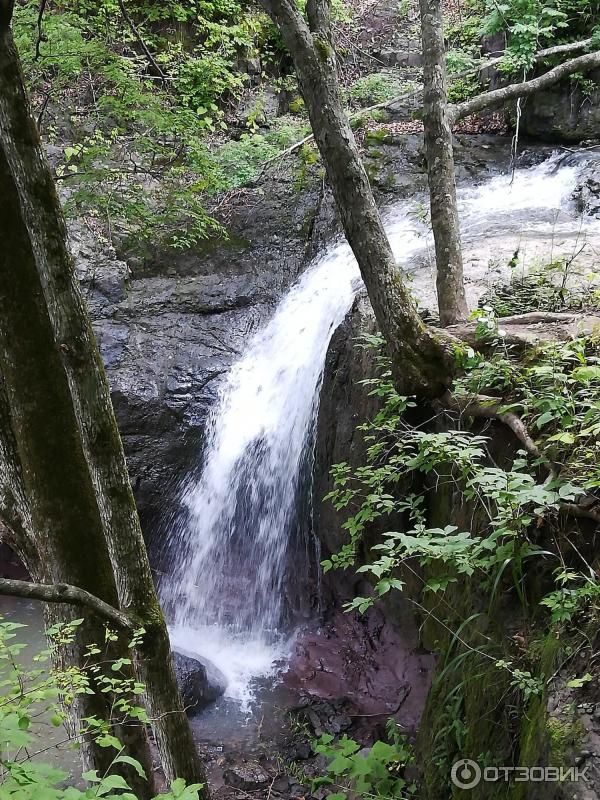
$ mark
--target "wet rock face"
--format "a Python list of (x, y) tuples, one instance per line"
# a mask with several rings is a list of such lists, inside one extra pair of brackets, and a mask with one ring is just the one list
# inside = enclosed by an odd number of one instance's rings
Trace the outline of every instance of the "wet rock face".
[(179, 481), (198, 464), (207, 417), (215, 400), (221, 379), (255, 330), (269, 316), (273, 306), (306, 264), (306, 245), (319, 202), (321, 182), (298, 192), (293, 174), (280, 173), (265, 188), (265, 194), (251, 191), (230, 202), (226, 209), (229, 240), (208, 244), (202, 252), (152, 252), (146, 257), (119, 257), (111, 247), (95, 238), (81, 221), (72, 222), (70, 232), (77, 272), (91, 315), (111, 386), (113, 403), (127, 456), (132, 482), (144, 528), (149, 539), (164, 535), (166, 515), (175, 498)]
[(574, 200), (578, 211), (584, 214), (600, 218), (600, 156), (597, 151), (591, 151), (581, 175), (581, 179), (580, 184), (574, 193)]
[(208, 660), (200, 657), (193, 658), (173, 650), (173, 661), (176, 676), (184, 706), (189, 716), (200, 712), (204, 707), (213, 702), (224, 694), (227, 684), (227, 680), (217, 667)]
[[(600, 137), (600, 88), (587, 95), (577, 84), (570, 81), (564, 81), (549, 89), (535, 94), (522, 103), (521, 130), (524, 134), (548, 141), (580, 142), (587, 139), (595, 139)], [(600, 71), (596, 71), (585, 76), (597, 82), (600, 77)]]

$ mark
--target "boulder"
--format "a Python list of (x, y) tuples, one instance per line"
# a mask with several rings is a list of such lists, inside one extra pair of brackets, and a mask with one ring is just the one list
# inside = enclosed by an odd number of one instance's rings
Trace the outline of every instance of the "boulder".
[(227, 685), (227, 679), (219, 669), (208, 660), (199, 656), (193, 658), (173, 650), (173, 661), (176, 676), (183, 702), (188, 714), (192, 715), (197, 713), (224, 693)]
[(592, 83), (583, 85), (567, 80), (563, 81), (545, 91), (534, 94), (523, 101), (520, 125), (521, 132), (530, 136), (548, 141), (580, 142), (584, 140), (600, 138), (600, 71), (595, 71), (585, 78), (594, 81), (596, 88), (589, 93)]
[(269, 781), (269, 776), (259, 763), (255, 762), (244, 762), (246, 763), (237, 764), (226, 770), (224, 774), (224, 778), (226, 783), (235, 788), (244, 791), (250, 791), (260, 789), (266, 786)]

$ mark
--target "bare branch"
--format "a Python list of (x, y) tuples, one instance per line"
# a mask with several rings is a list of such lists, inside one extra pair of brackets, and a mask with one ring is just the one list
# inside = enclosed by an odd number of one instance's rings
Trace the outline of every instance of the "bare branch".
[(118, 0), (118, 4), (124, 19), (138, 42), (151, 66), (155, 71), (158, 77), (164, 81), (168, 81), (169, 77), (163, 71), (146, 44), (133, 20), (129, 14), (125, 5), (124, 0)]
[(43, 33), (42, 26), (43, 18), (46, 8), (47, 0), (41, 0), (38, 12), (37, 23), (37, 29), (38, 33), (36, 42), (35, 47), (35, 60), (38, 60), (40, 56), (40, 49), (42, 42), (47, 41), (47, 39)]
[(503, 88), (486, 92), (462, 103), (448, 107), (448, 113), (451, 124), (456, 123), (459, 119), (481, 111), (492, 106), (496, 106), (509, 100), (530, 95), (555, 84), (563, 78), (577, 72), (587, 72), (600, 66), (600, 51), (596, 51), (569, 60), (538, 77), (522, 83), (512, 84)]
[(106, 620), (127, 631), (135, 630), (136, 625), (130, 616), (108, 604), (85, 590), (69, 584), (41, 584), (33, 582), (0, 578), (0, 595), (14, 596), (23, 598), (40, 600), (49, 603), (64, 603), (89, 608)]

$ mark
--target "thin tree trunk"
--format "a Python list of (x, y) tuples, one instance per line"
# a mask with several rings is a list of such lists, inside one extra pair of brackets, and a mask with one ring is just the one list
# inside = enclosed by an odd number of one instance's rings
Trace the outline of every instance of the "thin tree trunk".
[(45, 563), (37, 581), (73, 583), (136, 618), (147, 632), (134, 660), (137, 678), (147, 686), (145, 699), (167, 779), (182, 777), (189, 782), (205, 782), (205, 775), (178, 692), (166, 626), (156, 595), (111, 402), (108, 384), (68, 250), (66, 231), (54, 184), (28, 105), (16, 51), (8, 25), (11, 4), (0, 0), (0, 218), (3, 229), (3, 246), (0, 257), (0, 368), (8, 401), (23, 483), (29, 505), (34, 538)]
[(400, 385), (430, 396), (438, 395), (447, 383), (453, 368), (445, 342), (426, 327), (420, 318), (391, 250), (355, 140), (344, 111), (340, 93), (335, 55), (329, 31), (329, 10), (326, 2), (311, 2), (307, 4), (308, 26), (295, 3), (290, 0), (261, 0), (262, 5), (276, 24), (293, 59), (301, 91), (306, 104), (312, 128), (336, 202), (346, 236), (357, 260), (379, 327), (387, 341), (396, 379)]
[(440, 321), (443, 326), (450, 325), (466, 319), (468, 312), (464, 286), (462, 253), (457, 203), (452, 135), (447, 112), (447, 92), (442, 4), (441, 0), (420, 0), (424, 78), (424, 103), (423, 110), (424, 138), (430, 195), (431, 220), (435, 245), (437, 276), (437, 292)]

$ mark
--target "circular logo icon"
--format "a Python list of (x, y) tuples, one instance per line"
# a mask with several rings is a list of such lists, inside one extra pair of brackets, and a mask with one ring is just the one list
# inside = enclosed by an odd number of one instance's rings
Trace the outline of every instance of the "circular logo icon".
[(468, 759), (461, 759), (453, 764), (451, 772), (451, 780), (454, 785), (461, 789), (471, 789), (478, 785), (481, 779), (482, 773), (480, 766), (475, 761)]

